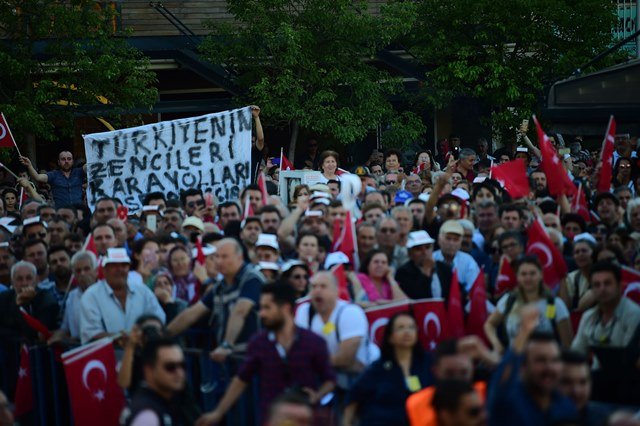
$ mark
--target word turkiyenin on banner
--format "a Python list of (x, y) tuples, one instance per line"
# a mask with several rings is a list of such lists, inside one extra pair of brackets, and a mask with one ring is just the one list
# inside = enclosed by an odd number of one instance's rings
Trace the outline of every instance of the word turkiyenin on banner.
[(250, 183), (251, 141), (252, 119), (249, 107), (196, 117), (162, 122), (109, 132), (91, 134), (84, 136), (88, 176), (87, 201), (92, 210), (99, 199), (105, 197), (117, 198), (133, 211), (140, 210), (145, 194), (158, 191), (167, 194), (168, 198), (178, 198), (181, 191), (192, 188), (198, 188), (216, 195), (220, 202), (236, 200), (241, 189)]

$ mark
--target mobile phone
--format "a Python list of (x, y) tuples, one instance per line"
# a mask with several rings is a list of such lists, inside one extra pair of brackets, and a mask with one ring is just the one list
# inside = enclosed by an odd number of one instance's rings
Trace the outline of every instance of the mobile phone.
[(154, 232), (157, 230), (157, 216), (155, 215), (147, 215), (146, 220), (148, 229)]
[(521, 125), (521, 131), (525, 133), (528, 131), (528, 127), (529, 121), (528, 119), (523, 119)]

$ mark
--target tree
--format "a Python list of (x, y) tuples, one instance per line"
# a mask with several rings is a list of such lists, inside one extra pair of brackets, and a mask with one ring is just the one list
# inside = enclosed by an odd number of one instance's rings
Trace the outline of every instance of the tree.
[(389, 97), (403, 92), (402, 82), (387, 72), (374, 67), (370, 60), (393, 40), (409, 31), (415, 18), (415, 5), (410, 2), (397, 3), (382, 7), (380, 14), (373, 14), (367, 8), (367, 2), (347, 0), (228, 0), (228, 7), (236, 22), (214, 28), (201, 47), (204, 56), (211, 62), (225, 64), (228, 70), (237, 76), (237, 82), (247, 92), (239, 101), (259, 104), (271, 123), (291, 126), (289, 157), (293, 158), (300, 128), (330, 136), (340, 142), (347, 144), (359, 141), (380, 124), (391, 125), (393, 131), (387, 135), (395, 137), (389, 142), (410, 142), (423, 134), (425, 125), (411, 112), (395, 112)]
[(439, 107), (449, 104), (454, 97), (467, 96), (482, 99), (493, 109), (492, 124), (503, 135), (513, 136), (512, 127), (536, 110), (549, 85), (559, 79), (569, 77), (575, 69), (608, 47), (612, 40), (611, 29), (615, 21), (614, 2), (595, 0), (471, 0), (420, 0), (414, 29), (403, 45), (424, 65), (429, 68), (421, 96), (430, 104)]
[(100, 7), (98, 2), (87, 0), (7, 0), (0, 3), (0, 33), (4, 39), (0, 41), (0, 110), (4, 112), (19, 143), (27, 139), (27, 150), (32, 156), (35, 137), (51, 140), (60, 134), (70, 136), (72, 132), (74, 115), (84, 112), (87, 107), (107, 103), (112, 107), (102, 115), (118, 115), (133, 107), (151, 107), (158, 93), (152, 86), (156, 76), (148, 69), (148, 61), (136, 50), (128, 46), (121, 32), (116, 29), (116, 12), (110, 7)]

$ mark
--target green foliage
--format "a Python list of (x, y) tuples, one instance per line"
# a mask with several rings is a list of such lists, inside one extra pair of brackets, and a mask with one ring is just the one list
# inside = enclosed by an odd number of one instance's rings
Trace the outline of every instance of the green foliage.
[(398, 37), (409, 32), (416, 18), (416, 5), (410, 2), (395, 3), (383, 6), (380, 14), (372, 14), (367, 8), (366, 2), (347, 0), (228, 0), (228, 8), (237, 21), (232, 24), (216, 26), (201, 47), (204, 56), (214, 63), (222, 63), (237, 76), (238, 85), (247, 89), (246, 98), (239, 101), (259, 104), (270, 123), (278, 125), (296, 124), (305, 130), (326, 135), (342, 143), (349, 144), (360, 140), (380, 124), (391, 124), (395, 134), (419, 137), (424, 131), (424, 126), (418, 117), (409, 112), (398, 115), (389, 101), (390, 96), (403, 92), (402, 82), (388, 73), (372, 66), (369, 60)]
[(514, 136), (509, 128), (535, 111), (545, 89), (553, 82), (570, 76), (573, 70), (608, 47), (612, 40), (611, 29), (615, 21), (614, 2), (598, 0), (420, 0), (418, 4), (418, 16), (413, 30), (404, 42), (405, 47), (428, 69), (423, 97), (426, 103), (440, 107), (447, 105), (455, 96), (468, 96), (484, 99), (493, 109), (493, 124), (503, 136)]
[(104, 97), (115, 108), (102, 116), (116, 115), (134, 107), (151, 107), (158, 93), (152, 86), (155, 76), (148, 68), (148, 60), (137, 51), (128, 46), (123, 34), (116, 31), (114, 25), (116, 14), (109, 8), (100, 9), (95, 1), (85, 0), (58, 1), (54, 0), (7, 0), (0, 3), (0, 94), (0, 108), (6, 115), (17, 139), (28, 133), (47, 139), (54, 139), (54, 129), (68, 136), (72, 134), (74, 113), (81, 112), (89, 106), (99, 105), (98, 96)]

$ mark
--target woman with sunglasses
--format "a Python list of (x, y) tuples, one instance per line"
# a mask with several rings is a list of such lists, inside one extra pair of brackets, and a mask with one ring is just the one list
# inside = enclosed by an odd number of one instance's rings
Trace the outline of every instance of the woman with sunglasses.
[(309, 282), (310, 272), (307, 266), (304, 262), (297, 260), (292, 260), (285, 262), (282, 267), (282, 273), (281, 280), (292, 286), (296, 292), (297, 298), (301, 298), (307, 295), (309, 288)]
[(626, 157), (622, 157), (617, 160), (613, 172), (613, 177), (612, 184), (613, 188), (617, 188), (622, 186), (626, 186), (630, 189), (633, 196), (636, 194), (636, 189), (634, 185), (635, 170), (633, 169), (633, 165), (631, 159)]
[(536, 256), (525, 256), (516, 261), (515, 269), (517, 288), (501, 297), (497, 304), (496, 309), (485, 322), (484, 330), (495, 351), (504, 352), (506, 346), (510, 344), (518, 333), (521, 322), (521, 313), (524, 307), (529, 305), (534, 304), (540, 313), (538, 330), (544, 332), (553, 332), (561, 346), (565, 348), (570, 347), (573, 335), (568, 310), (562, 299), (553, 296), (543, 281), (543, 271)]
[(418, 341), (418, 334), (416, 322), (411, 314), (407, 312), (400, 312), (391, 317), (385, 329), (381, 347), (381, 357), (367, 368), (357, 380), (347, 396), (347, 404), (344, 412), (343, 425), (354, 425), (358, 416), (360, 425), (409, 425), (405, 407), (406, 399), (413, 393), (431, 384), (432, 380), (429, 363)]

